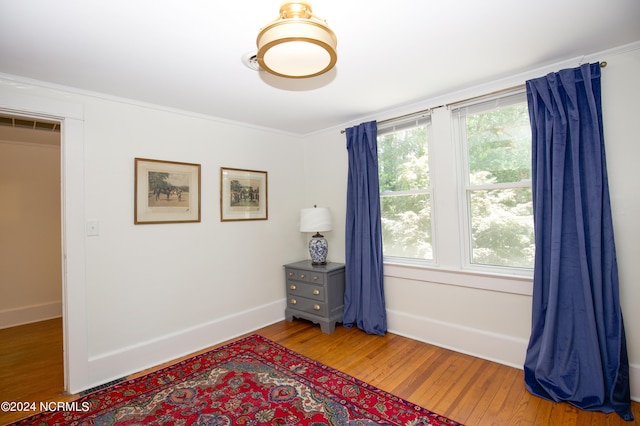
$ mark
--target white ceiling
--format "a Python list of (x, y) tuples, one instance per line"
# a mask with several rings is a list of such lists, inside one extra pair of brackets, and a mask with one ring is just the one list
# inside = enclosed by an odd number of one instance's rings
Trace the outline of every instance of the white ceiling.
[(338, 66), (327, 75), (305, 80), (282, 79), (249, 69), (242, 62), (243, 55), (254, 52), (258, 30), (277, 16), (281, 0), (216, 1), (209, 0), (0, 0), (0, 73), (154, 104), (302, 135), (351, 122), (367, 116), (565, 60), (588, 55), (640, 40), (640, 0), (438, 0), (397, 0), (387, 2), (366, 0), (309, 0), (316, 14), (325, 18), (338, 37)]

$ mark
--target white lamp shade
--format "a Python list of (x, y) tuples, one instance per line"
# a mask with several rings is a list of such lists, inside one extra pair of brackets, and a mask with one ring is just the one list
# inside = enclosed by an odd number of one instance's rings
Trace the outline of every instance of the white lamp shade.
[(315, 232), (332, 231), (332, 221), (330, 212), (328, 208), (323, 208), (317, 207), (315, 208), (305, 208), (300, 210), (300, 232)]

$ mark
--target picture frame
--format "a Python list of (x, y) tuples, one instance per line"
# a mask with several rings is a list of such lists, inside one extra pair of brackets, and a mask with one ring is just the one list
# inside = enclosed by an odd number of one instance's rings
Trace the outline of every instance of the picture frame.
[(158, 224), (196, 222), (201, 222), (200, 192), (201, 184), (201, 165), (197, 164), (141, 158), (135, 158), (134, 197), (134, 224)]
[(220, 172), (220, 217), (222, 222), (231, 221), (254, 220), (268, 220), (268, 172), (263, 171), (221, 167)]

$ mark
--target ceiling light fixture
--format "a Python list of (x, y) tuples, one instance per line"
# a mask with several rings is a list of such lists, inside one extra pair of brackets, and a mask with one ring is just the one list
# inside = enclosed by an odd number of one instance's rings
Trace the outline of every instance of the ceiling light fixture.
[(305, 1), (285, 1), (280, 8), (280, 16), (261, 30), (257, 38), (257, 60), (261, 68), (270, 73), (278, 76), (290, 78), (304, 78), (317, 76), (325, 73), (332, 69), (337, 61), (337, 40), (335, 34), (328, 26), (325, 20), (319, 18), (312, 13), (311, 6)]

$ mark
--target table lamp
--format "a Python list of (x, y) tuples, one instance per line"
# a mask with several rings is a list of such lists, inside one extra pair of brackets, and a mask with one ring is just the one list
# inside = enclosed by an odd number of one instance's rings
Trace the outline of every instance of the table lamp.
[(326, 265), (326, 260), (328, 252), (328, 244), (324, 237), (320, 232), (328, 231), (332, 231), (332, 221), (330, 212), (328, 208), (319, 208), (315, 205), (314, 208), (303, 208), (300, 212), (300, 232), (315, 232), (309, 243), (309, 251), (312, 261), (312, 265)]

